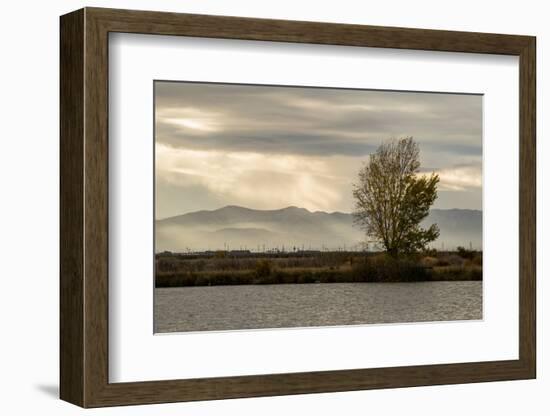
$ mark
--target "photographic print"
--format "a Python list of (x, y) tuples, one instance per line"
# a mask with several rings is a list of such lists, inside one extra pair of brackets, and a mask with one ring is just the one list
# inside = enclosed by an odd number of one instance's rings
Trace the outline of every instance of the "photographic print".
[(482, 319), (482, 95), (310, 87), (163, 81), (154, 81), (155, 152), (155, 279), (154, 320), (156, 333), (383, 324)]

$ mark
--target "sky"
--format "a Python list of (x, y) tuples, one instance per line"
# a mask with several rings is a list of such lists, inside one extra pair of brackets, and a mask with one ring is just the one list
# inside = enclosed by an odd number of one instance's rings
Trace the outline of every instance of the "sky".
[(362, 166), (379, 145), (393, 138), (412, 136), (420, 145), (421, 172), (440, 174), (438, 197), (432, 208), (455, 208), (482, 209), (482, 96), (476, 95), (272, 86), (155, 81), (155, 149), (156, 219), (164, 218), (200, 210), (213, 210), (228, 205), (237, 205), (257, 209), (278, 209), (293, 205), (313, 211), (353, 212), (352, 186)]

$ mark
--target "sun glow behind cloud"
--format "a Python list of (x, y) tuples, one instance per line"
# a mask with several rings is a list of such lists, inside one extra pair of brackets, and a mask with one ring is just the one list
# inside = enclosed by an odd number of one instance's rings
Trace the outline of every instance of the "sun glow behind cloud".
[(214, 132), (220, 130), (219, 124), (220, 114), (214, 113), (192, 108), (184, 107), (186, 108), (171, 108), (158, 110), (156, 114), (156, 122), (159, 124), (164, 124), (173, 125), (185, 129), (197, 130), (200, 132)]
[(345, 186), (348, 179), (337, 174), (331, 166), (319, 158), (288, 155), (280, 155), (276, 156), (250, 152), (205, 151), (180, 149), (157, 143), (156, 148), (157, 183), (164, 183), (174, 185), (183, 189), (195, 186), (203, 187), (227, 203), (262, 209), (270, 209), (292, 205), (303, 207), (312, 211), (321, 210), (329, 210), (339, 205), (343, 197), (338, 188)]
[(482, 175), (480, 166), (459, 166), (437, 171), (440, 179), (439, 188), (445, 191), (463, 191), (469, 188), (481, 188), (482, 184)]
[(167, 123), (172, 124), (186, 128), (204, 131), (214, 131), (217, 129), (207, 124), (200, 120), (185, 118), (167, 118), (162, 121)]

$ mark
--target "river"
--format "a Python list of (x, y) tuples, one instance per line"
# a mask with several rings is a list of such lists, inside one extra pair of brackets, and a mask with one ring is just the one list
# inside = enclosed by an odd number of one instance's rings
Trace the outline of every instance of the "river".
[(348, 325), (482, 319), (482, 281), (467, 282), (370, 283), (298, 284), (160, 288), (155, 289), (155, 332), (215, 331), (226, 330)]

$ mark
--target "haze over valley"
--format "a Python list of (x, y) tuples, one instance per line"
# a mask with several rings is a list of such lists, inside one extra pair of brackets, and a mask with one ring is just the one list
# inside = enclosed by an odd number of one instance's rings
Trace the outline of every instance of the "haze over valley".
[[(264, 251), (276, 249), (288, 251), (307, 250), (358, 250), (363, 248), (362, 243), (366, 240), (363, 231), (353, 223), (353, 217), (350, 213), (313, 211), (293, 206), (275, 210), (259, 210), (236, 206), (226, 206), (220, 209), (197, 211), (156, 221), (156, 252), (169, 251), (176, 252), (218, 250), (237, 250)], [(422, 225), (427, 226), (435, 222), (440, 227), (440, 236), (431, 246), (438, 249), (453, 250), (460, 246), (482, 249), (482, 212), (478, 210), (462, 209), (432, 209)], [(369, 244), (369, 249), (374, 250), (376, 246)]]

